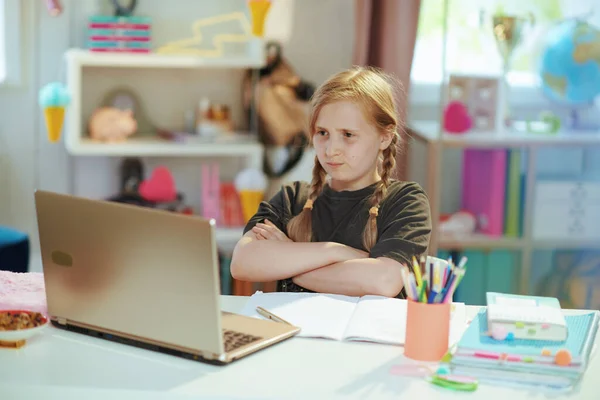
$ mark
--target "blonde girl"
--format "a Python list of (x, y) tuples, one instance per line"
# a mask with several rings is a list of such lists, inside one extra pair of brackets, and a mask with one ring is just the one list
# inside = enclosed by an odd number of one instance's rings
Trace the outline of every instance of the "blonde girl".
[(393, 179), (400, 130), (392, 82), (389, 76), (377, 69), (357, 67), (336, 74), (319, 87), (311, 100), (309, 131), (316, 155), (311, 182), (294, 182), (285, 185), (272, 199), (264, 202), (245, 228), (245, 233), (234, 249), (231, 267), (232, 276), (237, 279), (255, 282), (278, 281), (278, 291), (306, 291), (360, 296), (370, 294), (392, 297), (403, 296), (400, 264), (409, 262), (413, 255), (418, 257), (427, 252), (431, 230), (430, 208), (427, 196), (418, 184)]

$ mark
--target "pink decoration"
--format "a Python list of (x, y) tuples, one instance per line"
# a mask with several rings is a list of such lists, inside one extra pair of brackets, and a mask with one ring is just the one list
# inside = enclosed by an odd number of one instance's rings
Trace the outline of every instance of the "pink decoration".
[(506, 339), (508, 335), (508, 332), (506, 328), (502, 326), (495, 326), (492, 331), (491, 336), (496, 340), (502, 341)]
[(42, 273), (16, 273), (8, 271), (0, 271), (0, 310), (20, 309), (25, 310), (39, 312), (47, 316), (47, 305), (46, 300), (44, 278)]
[(140, 195), (146, 200), (156, 202), (168, 202), (176, 200), (177, 196), (174, 179), (167, 168), (162, 166), (156, 168), (149, 179), (145, 180), (140, 183), (139, 190)]
[(472, 120), (469, 114), (467, 107), (462, 103), (458, 101), (451, 101), (446, 107), (444, 111), (444, 128), (446, 132), (453, 133), (463, 133), (471, 129), (472, 125)]

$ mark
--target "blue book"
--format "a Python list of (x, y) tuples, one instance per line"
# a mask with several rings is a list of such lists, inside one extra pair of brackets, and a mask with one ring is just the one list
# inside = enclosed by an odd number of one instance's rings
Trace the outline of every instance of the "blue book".
[(555, 356), (560, 351), (567, 350), (572, 357), (571, 365), (577, 365), (585, 364), (594, 342), (598, 326), (598, 312), (594, 311), (578, 315), (569, 315), (565, 317), (569, 333), (566, 341), (548, 341), (524, 339), (497, 340), (488, 335), (487, 310), (483, 310), (474, 318), (457, 345), (456, 355), (469, 356), (482, 359), (497, 360), (505, 359), (509, 361), (529, 363), (540, 362), (554, 363)]

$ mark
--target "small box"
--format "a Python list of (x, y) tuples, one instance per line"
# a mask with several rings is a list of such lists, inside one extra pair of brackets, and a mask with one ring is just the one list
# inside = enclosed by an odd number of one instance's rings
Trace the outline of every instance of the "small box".
[(493, 132), (503, 126), (503, 112), (501, 108), (502, 90), (502, 79), (499, 77), (451, 74), (449, 79), (447, 103), (454, 102), (460, 102), (467, 108), (469, 116), (471, 120), (471, 132)]

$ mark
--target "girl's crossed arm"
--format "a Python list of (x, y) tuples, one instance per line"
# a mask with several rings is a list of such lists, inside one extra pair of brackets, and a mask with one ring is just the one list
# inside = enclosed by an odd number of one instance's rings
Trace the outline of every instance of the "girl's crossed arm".
[(364, 258), (348, 260), (336, 263), (295, 276), (293, 282), (305, 288), (316, 292), (342, 294), (350, 296), (379, 295), (389, 297), (395, 297), (400, 293), (403, 287), (400, 262), (389, 258), (381, 257), (379, 258)]
[(269, 281), (290, 278), (297, 284), (310, 290), (323, 293), (332, 293), (353, 296), (372, 295), (395, 296), (402, 290), (402, 282), (400, 274), (400, 265), (397, 261), (383, 257), (376, 259), (370, 258), (368, 253), (342, 244), (331, 242), (293, 242), (273, 224), (266, 220), (266, 224), (260, 223), (245, 235), (236, 247), (233, 254), (231, 271), (234, 278), (249, 281)]
[[(358, 258), (367, 257), (366, 253), (342, 244), (331, 242), (293, 242), (272, 225), (268, 225), (273, 227), (278, 233), (266, 240), (256, 232), (259, 228), (248, 231), (236, 246), (233, 252), (231, 264), (231, 274), (236, 279), (254, 282), (266, 282), (290, 278), (328, 265)], [(263, 224), (259, 226), (268, 226)]]

